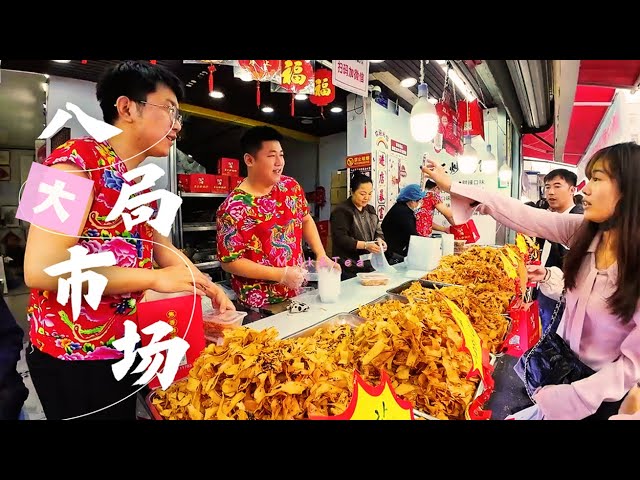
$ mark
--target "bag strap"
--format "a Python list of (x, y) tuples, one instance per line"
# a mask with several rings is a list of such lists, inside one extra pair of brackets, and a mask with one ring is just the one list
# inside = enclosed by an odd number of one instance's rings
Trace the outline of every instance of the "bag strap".
[(534, 404), (536, 403), (533, 398), (533, 392), (530, 391), (529, 386), (527, 380), (527, 370), (528, 366), (529, 358), (535, 350), (544, 340), (550, 333), (553, 329), (554, 325), (558, 323), (558, 316), (561, 305), (565, 301), (566, 289), (564, 289), (559, 300), (556, 304), (551, 320), (548, 327), (546, 331), (542, 333), (540, 338), (536, 344), (526, 353), (523, 365), (523, 374), (525, 389), (529, 397)]

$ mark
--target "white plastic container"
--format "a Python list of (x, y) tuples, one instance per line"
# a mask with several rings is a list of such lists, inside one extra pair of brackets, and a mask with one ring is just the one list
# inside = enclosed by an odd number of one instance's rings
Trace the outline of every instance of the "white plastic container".
[(389, 283), (390, 277), (384, 273), (374, 272), (359, 272), (356, 276), (360, 279), (360, 283), (365, 286), (376, 286), (385, 285)]
[(335, 267), (333, 268), (320, 267), (317, 272), (318, 276), (318, 291), (321, 302), (326, 303), (333, 303), (337, 302), (340, 294), (341, 286), (341, 270)]
[(408, 253), (406, 259), (409, 270), (428, 271), (432, 270), (436, 268), (442, 255), (441, 244), (443, 239), (418, 236), (411, 235), (410, 239)]

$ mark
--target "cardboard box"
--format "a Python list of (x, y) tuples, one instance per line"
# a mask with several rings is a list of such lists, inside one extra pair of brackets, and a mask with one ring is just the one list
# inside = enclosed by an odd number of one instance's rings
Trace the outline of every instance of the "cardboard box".
[(218, 175), (239, 176), (239, 160), (237, 159), (222, 157), (218, 159)]
[(229, 176), (228, 178), (229, 192), (230, 192), (234, 189), (241, 184), (245, 177), (237, 176)]
[(348, 198), (347, 194), (347, 190), (346, 185), (345, 187), (331, 188), (331, 193), (330, 200), (332, 205), (334, 205), (340, 203), (344, 201)]
[(209, 175), (207, 176), (212, 177), (211, 181), (212, 187), (211, 191), (214, 193), (229, 193), (229, 176), (223, 175)]
[(178, 189), (181, 191), (193, 193), (212, 193), (212, 187), (213, 175), (203, 174), (177, 174), (178, 182)]
[[(173, 382), (186, 378), (195, 361), (205, 346), (205, 342), (201, 300), (199, 296), (182, 292), (171, 294), (166, 294), (148, 290), (143, 299), (137, 306), (138, 320), (138, 333), (140, 334), (142, 346), (148, 345), (153, 337), (140, 331), (158, 321), (164, 321), (175, 329), (160, 341), (169, 340), (176, 336), (182, 338), (189, 344), (189, 348), (181, 362)], [(160, 383), (156, 375), (147, 386), (152, 389), (160, 387)], [(163, 371), (165, 361), (158, 370)], [(166, 351), (160, 352), (166, 359)]]
[(347, 183), (347, 170), (339, 170), (332, 172), (331, 183), (331, 188), (345, 187), (346, 189)]

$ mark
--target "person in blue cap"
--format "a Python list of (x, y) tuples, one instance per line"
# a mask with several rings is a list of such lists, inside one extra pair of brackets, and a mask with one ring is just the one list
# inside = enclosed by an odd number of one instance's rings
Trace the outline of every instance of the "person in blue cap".
[(399, 193), (395, 203), (387, 213), (382, 222), (381, 227), (387, 242), (387, 258), (391, 257), (395, 254), (406, 258), (411, 234), (417, 236), (415, 211), (419, 208), (425, 195), (425, 193), (418, 184), (409, 184), (402, 188)]

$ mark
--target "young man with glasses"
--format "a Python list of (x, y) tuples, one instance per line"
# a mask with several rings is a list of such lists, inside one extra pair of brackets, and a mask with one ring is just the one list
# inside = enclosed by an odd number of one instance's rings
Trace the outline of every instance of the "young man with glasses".
[[(129, 374), (117, 382), (111, 366), (124, 357), (123, 353), (113, 347), (113, 341), (124, 337), (124, 321), (137, 322), (136, 306), (147, 289), (166, 293), (198, 291), (202, 295), (207, 294), (221, 310), (234, 307), (221, 289), (200, 272), (169, 240), (145, 222), (126, 227), (121, 217), (111, 221), (105, 220), (115, 206), (124, 184), (133, 185), (122, 176), (139, 166), (146, 157), (166, 157), (181, 128), (179, 104), (183, 91), (180, 79), (162, 67), (145, 62), (126, 61), (108, 70), (98, 83), (96, 91), (105, 122), (123, 130), (103, 143), (89, 137), (71, 140), (57, 148), (43, 164), (93, 181), (93, 189), (77, 236), (62, 235), (47, 231), (32, 224), (28, 236), (25, 259), (25, 282), (32, 290), (28, 309), (31, 347), (27, 353), (27, 363), (47, 419), (81, 418), (98, 419), (136, 419), (135, 377)], [(68, 249), (76, 245), (89, 249), (89, 253), (112, 252), (117, 262), (115, 266), (92, 269), (108, 279), (98, 307), (93, 309), (83, 302), (78, 318), (72, 322), (72, 301), (62, 305), (57, 300), (58, 278), (44, 273), (45, 268), (69, 259)], [(157, 215), (157, 200), (149, 205)], [(161, 268), (153, 270), (154, 260)]]

